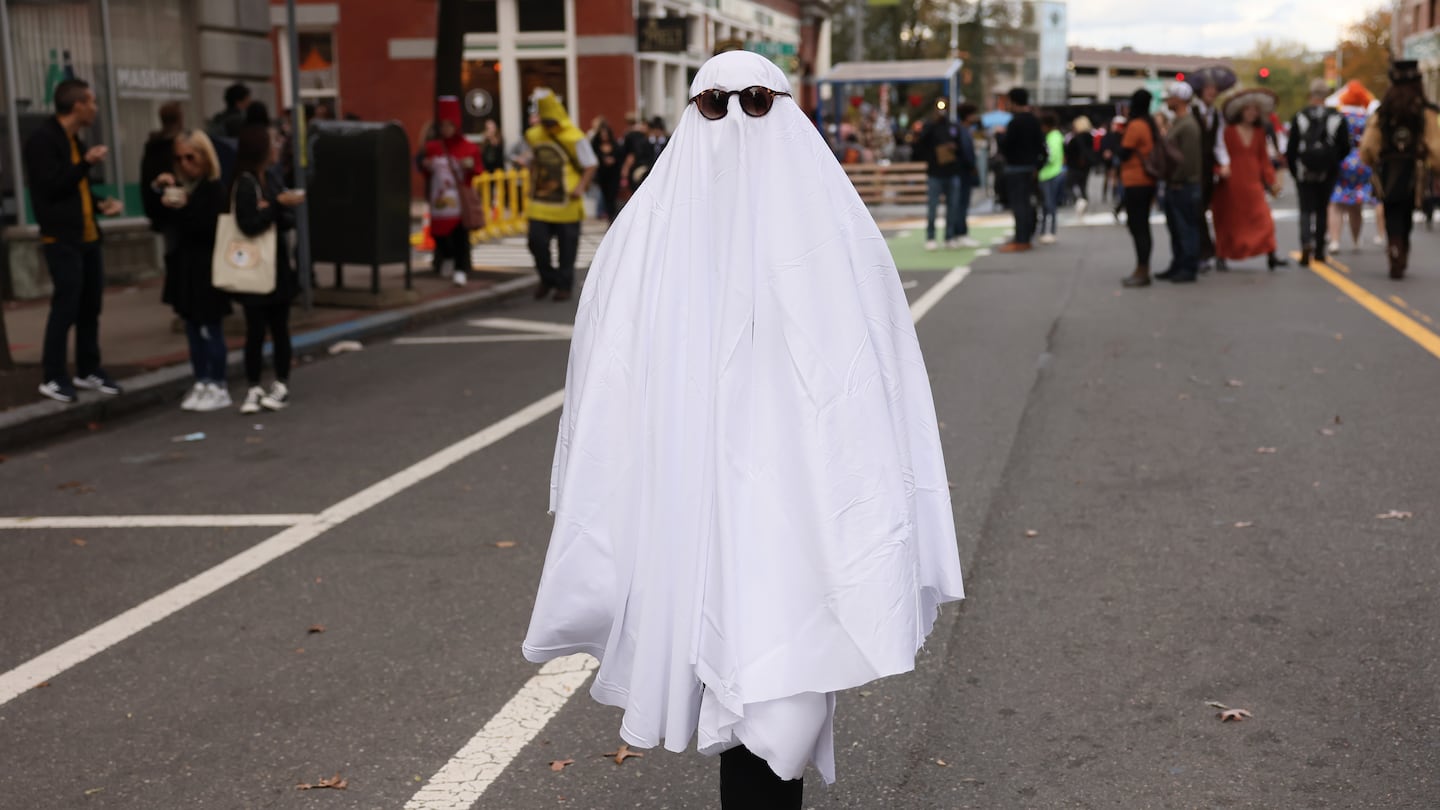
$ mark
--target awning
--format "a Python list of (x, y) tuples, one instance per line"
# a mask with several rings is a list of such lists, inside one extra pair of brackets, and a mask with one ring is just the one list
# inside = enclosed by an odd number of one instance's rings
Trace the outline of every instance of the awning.
[(826, 74), (818, 79), (818, 83), (851, 84), (932, 81), (951, 81), (961, 69), (963, 62), (959, 59), (946, 60), (922, 60), (863, 62), (847, 62), (836, 65)]

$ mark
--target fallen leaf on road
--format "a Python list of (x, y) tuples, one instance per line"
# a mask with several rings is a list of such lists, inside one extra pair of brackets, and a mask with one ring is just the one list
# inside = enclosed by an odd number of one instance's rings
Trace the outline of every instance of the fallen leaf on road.
[(305, 648), (301, 647), (302, 648), (297, 648), (293, 651), (297, 654), (304, 654), (305, 652)]
[(1375, 517), (1382, 520), (1407, 520), (1413, 517), (1413, 512), (1396, 510), (1392, 509), (1385, 513), (1379, 514)]
[(1341, 333), (1335, 333), (1335, 339), (1338, 340), (1343, 340), (1343, 334)]
[(88, 797), (101, 793), (105, 790), (102, 786), (97, 788), (92, 788), (84, 790), (84, 795)]
[(263, 438), (259, 437), (250, 436), (245, 438), (245, 443), (249, 444), (256, 445), (263, 443)]
[(1320, 435), (1327, 436), (1333, 436), (1337, 434), (1333, 429), (1327, 428), (1322, 428), (1318, 431)]
[(868, 697), (873, 694), (873, 691), (867, 690), (863, 690), (858, 693), (862, 697)]
[(1039, 532), (1035, 530), (1026, 530), (1024, 534), (1028, 538), (1034, 538), (1039, 536)]
[(327, 779), (322, 779), (313, 784), (305, 783), (297, 784), (296, 790), (327, 789), (345, 790), (348, 786), (347, 780), (341, 777), (338, 771), (335, 775)]
[(98, 422), (92, 422), (87, 423), (87, 429), (91, 432), (98, 432), (101, 428), (101, 424)]
[(57, 485), (56, 489), (60, 490), (75, 489), (83, 486), (83, 482), (77, 481), (68, 481)]
[(1191, 398), (1188, 393), (1182, 393), (1177, 396), (1177, 399), (1182, 400), (1187, 400)]
[(326, 626), (319, 624), (314, 624), (307, 629), (307, 633), (314, 634), (324, 633), (326, 630)]
[(635, 752), (630, 750), (627, 745), (622, 744), (616, 752), (612, 752), (600, 755), (608, 758), (612, 758), (617, 765), (623, 765), (624, 760), (631, 757), (643, 758), (644, 754), (640, 752)]
[(1257, 454), (1275, 454), (1278, 452), (1276, 447), (1261, 447), (1256, 450)]
[(32, 688), (38, 689), (43, 688), (47, 688), (51, 686), (50, 682), (46, 681), (38, 684)]
[(1239, 388), (1244, 386), (1244, 382), (1241, 380), (1231, 378), (1233, 379), (1227, 379), (1226, 383), (1227, 387), (1234, 388)]
[(1248, 521), (1242, 521), (1234, 523), (1234, 528), (1240, 529), (1253, 527), (1255, 523)]
[(1220, 713), (1217, 715), (1222, 722), (1237, 721), (1242, 721), (1253, 716), (1249, 710), (1232, 708), (1215, 701), (1207, 701), (1206, 705), (1220, 710)]
[(948, 764), (942, 759), (936, 759), (935, 764), (941, 767), (946, 767)]
[(514, 541), (499, 541), (494, 544), (496, 548), (504, 549), (513, 548), (518, 544)]
[(566, 759), (564, 760), (556, 760), (549, 763), (550, 770), (557, 772), (563, 771), (565, 767), (574, 763), (574, 759)]
[(348, 352), (355, 352), (362, 351), (364, 347), (360, 342), (353, 340), (343, 340), (335, 343), (330, 346), (327, 351), (332, 356)]
[(84, 547), (87, 545), (87, 541), (82, 538), (72, 538), (71, 543), (78, 547)]
[(1340, 416), (1336, 415), (1334, 418), (1334, 424), (1338, 425), (1343, 424)]

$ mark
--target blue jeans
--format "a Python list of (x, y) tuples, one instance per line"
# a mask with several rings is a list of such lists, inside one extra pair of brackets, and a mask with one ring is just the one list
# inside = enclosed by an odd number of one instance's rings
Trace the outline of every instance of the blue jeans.
[(218, 320), (208, 323), (186, 320), (185, 325), (193, 374), (198, 382), (209, 382), (224, 385), (226, 380), (227, 348), (223, 331), (223, 321)]
[(1201, 187), (1197, 182), (1183, 185), (1170, 184), (1166, 189), (1165, 202), (1167, 225), (1171, 240), (1173, 257), (1170, 269), (1179, 277), (1194, 277), (1198, 270)]
[(1049, 228), (1048, 233), (1054, 235), (1057, 229), (1057, 213), (1067, 174), (1062, 170), (1060, 174), (1053, 178), (1041, 181), (1040, 186), (1043, 207), (1040, 222), (1039, 230), (1042, 235), (1047, 233), (1047, 223)]
[(939, 204), (943, 196), (946, 210), (946, 218), (944, 230), (944, 239), (948, 240), (963, 235), (963, 231), (957, 231), (957, 220), (960, 228), (964, 227), (965, 216), (962, 198), (962, 181), (959, 175), (942, 177), (927, 176), (927, 216), (926, 239), (933, 242), (936, 238), (936, 221)]
[(1036, 221), (1032, 196), (1034, 191), (1035, 167), (1031, 165), (1022, 166), (1006, 166), (1004, 176), (1007, 192), (1008, 202), (1014, 216), (1015, 228), (1014, 242), (1028, 245), (1033, 238)]

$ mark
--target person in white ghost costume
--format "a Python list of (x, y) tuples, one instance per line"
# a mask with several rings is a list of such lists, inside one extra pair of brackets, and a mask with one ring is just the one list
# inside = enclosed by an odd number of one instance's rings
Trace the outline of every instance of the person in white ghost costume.
[(751, 52), (733, 51), (710, 58), (695, 76), (688, 106), (664, 153), (607, 234), (592, 263), (579, 301), (551, 482), (554, 528), (523, 653), (533, 663), (583, 651), (601, 660), (590, 694), (599, 702), (625, 709), (620, 734), (629, 745), (683, 751), (696, 735), (701, 753), (722, 754), (722, 803), (754, 807), (727, 770), (735, 752), (762, 763), (799, 808), (800, 779), (808, 763), (834, 783), (834, 693), (911, 669), (942, 603), (964, 598), (952, 511), (929, 381), (901, 281), (881, 233), (826, 143), (789, 94), (789, 83), (775, 64)]

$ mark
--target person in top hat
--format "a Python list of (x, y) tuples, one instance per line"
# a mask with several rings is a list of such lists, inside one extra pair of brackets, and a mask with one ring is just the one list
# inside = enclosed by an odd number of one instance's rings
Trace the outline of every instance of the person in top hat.
[(478, 147), (461, 134), (461, 111), (459, 99), (451, 95), (437, 99), (438, 137), (426, 143), (421, 167), (427, 178), (428, 196), (431, 209), (431, 232), (436, 244), (434, 256), (436, 272), (444, 273), (446, 265), (453, 266), (453, 281), (458, 287), (466, 284), (471, 267), (470, 232), (462, 225), (462, 211), (459, 190), (461, 184), (471, 184), (481, 167), (481, 156)]
[(1403, 279), (1407, 268), (1414, 211), (1418, 204), (1421, 191), (1418, 181), (1425, 165), (1440, 165), (1440, 127), (1436, 106), (1425, 99), (1417, 62), (1412, 60), (1395, 61), (1390, 71), (1391, 86), (1367, 124), (1361, 145), (1361, 158), (1375, 170), (1384, 206), (1390, 279)]

